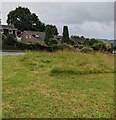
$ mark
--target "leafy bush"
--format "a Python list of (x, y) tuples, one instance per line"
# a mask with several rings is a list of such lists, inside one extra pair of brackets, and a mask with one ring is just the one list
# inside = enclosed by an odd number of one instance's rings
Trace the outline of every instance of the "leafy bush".
[(104, 51), (105, 49), (105, 44), (102, 42), (97, 42), (93, 44), (92, 47), (93, 49), (99, 51), (97, 50), (101, 51)]
[(29, 44), (19, 42), (16, 43), (17, 48), (21, 49), (22, 50), (47, 50), (47, 46), (42, 45), (38, 43), (35, 43), (31, 44), (33, 43)]
[(76, 45), (75, 41), (73, 39), (69, 39), (69, 40), (68, 44), (72, 45)]
[(73, 46), (65, 43), (63, 43), (59, 45), (62, 49), (62, 50), (66, 50), (64, 49), (69, 50), (73, 50), (75, 48)]
[(82, 52), (88, 53), (93, 51), (93, 48), (89, 47), (90, 46), (86, 46), (82, 48), (81, 51)]
[(48, 42), (48, 45), (52, 46), (53, 45), (57, 45), (58, 44), (58, 40), (54, 38), (50, 38)]
[(78, 48), (81, 49), (85, 46), (83, 45), (79, 45)]
[(83, 45), (85, 45), (89, 46), (90, 44), (90, 43), (89, 39), (86, 39), (83, 43)]
[(113, 45), (110, 43), (106, 43), (105, 45), (106, 51), (111, 52), (112, 52), (113, 48)]
[[(88, 46), (92, 48), (97, 51), (105, 51), (106, 49), (105, 43), (103, 43), (103, 42), (93, 38), (91, 39), (86, 39), (83, 44), (84, 45)], [(109, 51), (109, 48), (108, 49)]]
[(114, 47), (113, 45), (113, 50), (116, 50), (116, 44)]
[(0, 34), (0, 36), (2, 39), (2, 41), (6, 40), (7, 37), (3, 34)]
[(7, 35), (5, 39), (5, 36), (3, 36), (3, 45), (12, 45), (12, 46), (16, 44), (17, 40), (15, 39), (13, 35)]

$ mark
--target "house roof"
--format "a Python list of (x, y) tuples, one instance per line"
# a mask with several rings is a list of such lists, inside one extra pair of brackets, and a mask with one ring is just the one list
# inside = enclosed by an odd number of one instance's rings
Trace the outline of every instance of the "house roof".
[(85, 41), (83, 39), (75, 38), (73, 38), (76, 43), (81, 43), (81, 44)]
[(45, 35), (45, 32), (33, 31), (23, 31), (31, 35), (35, 35), (36, 34), (41, 35)]
[(18, 30), (16, 28), (10, 25), (0, 25), (0, 29), (5, 29), (14, 30)]
[[(38, 40), (40, 41), (44, 41), (45, 36), (45, 32), (33, 31), (25, 31), (21, 34), (25, 33), (32, 36)], [(32, 35), (38, 35), (40, 37), (35, 37)]]

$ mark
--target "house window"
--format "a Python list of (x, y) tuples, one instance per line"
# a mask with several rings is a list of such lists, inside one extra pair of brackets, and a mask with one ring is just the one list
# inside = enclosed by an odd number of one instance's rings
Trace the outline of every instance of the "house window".
[(9, 34), (13, 34), (13, 30), (9, 30)]
[(41, 37), (37, 34), (33, 34), (32, 36), (36, 38), (37, 38)]
[(34, 35), (36, 36), (34, 37), (39, 38), (39, 35), (37, 34)]

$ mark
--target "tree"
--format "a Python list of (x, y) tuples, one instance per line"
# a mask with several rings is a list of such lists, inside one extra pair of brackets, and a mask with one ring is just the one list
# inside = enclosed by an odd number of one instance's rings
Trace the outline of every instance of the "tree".
[(56, 26), (54, 25), (46, 25), (46, 28), (49, 27), (51, 28), (53, 35), (58, 35), (59, 34)]
[(14, 25), (14, 27), (15, 27), (21, 31), (28, 30), (41, 31), (45, 31), (45, 27), (44, 23), (41, 22), (38, 17), (35, 13), (31, 13), (29, 9), (24, 7), (19, 7), (14, 10), (10, 11), (7, 17), (7, 21), (8, 25)]
[(51, 27), (47, 27), (46, 29), (45, 38), (44, 42), (47, 44), (49, 44), (50, 37), (51, 39), (53, 36)]
[(63, 37), (62, 42), (67, 43), (69, 42), (69, 35), (68, 28), (69, 27), (65, 26), (63, 28)]

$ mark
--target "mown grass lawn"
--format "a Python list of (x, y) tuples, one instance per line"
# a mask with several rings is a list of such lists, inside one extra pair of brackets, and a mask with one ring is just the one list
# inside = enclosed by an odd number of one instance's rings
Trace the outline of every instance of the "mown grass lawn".
[(92, 54), (77, 53), (75, 52), (62, 51), (60, 52), (51, 53), (43, 52), (31, 52), (27, 54), (19, 56), (3, 56), (3, 80), (2, 78), (3, 89), (2, 94), (3, 92), (3, 118), (70, 118), (91, 118), (89, 117), (98, 118), (109, 118), (113, 117), (114, 113), (114, 59), (113, 55), (100, 53)]

